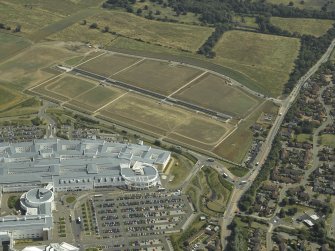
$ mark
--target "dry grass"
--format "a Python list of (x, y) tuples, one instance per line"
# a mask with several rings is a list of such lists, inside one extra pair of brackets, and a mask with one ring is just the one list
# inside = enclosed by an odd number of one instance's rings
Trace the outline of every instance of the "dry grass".
[(106, 54), (88, 62), (84, 64), (79, 67), (80, 68), (87, 71), (94, 72), (94, 73), (108, 77), (125, 68), (133, 64), (139, 60), (138, 58), (124, 56), (120, 55)]
[(185, 100), (199, 105), (216, 111), (228, 114), (233, 116), (237, 116), (242, 117), (251, 112), (254, 108), (259, 102), (259, 100), (246, 94), (246, 93), (239, 89), (233, 86), (229, 86), (225, 80), (217, 76), (210, 74), (208, 74), (193, 83), (174, 96), (178, 97), (177, 98)]
[(109, 26), (110, 30), (123, 36), (135, 39), (139, 39), (143, 41), (168, 47), (180, 49), (195, 52), (205, 42), (209, 35), (213, 32), (213, 28), (182, 24), (172, 23), (167, 23), (145, 19), (129, 13), (114, 11), (106, 11), (106, 12), (95, 16), (88, 19), (89, 23), (95, 22), (101, 27)]
[(323, 35), (324, 34), (333, 26), (334, 20), (308, 19), (310, 18), (288, 18), (272, 17), (271, 19), (271, 23), (279, 27), (284, 30), (286, 30), (292, 32), (298, 32), (299, 34), (312, 35), (318, 37)]
[(282, 92), (283, 86), (287, 81), (294, 66), (294, 61), (297, 57), (300, 45), (299, 39), (283, 37), (281, 36), (268, 35), (250, 32), (238, 31), (230, 31), (225, 33), (214, 49), (217, 56), (214, 60), (220, 64), (238, 71), (253, 80), (253, 83), (250, 83), (250, 88), (257, 89), (266, 94), (274, 96), (279, 96)]
[(173, 65), (163, 62), (148, 60), (146, 60), (133, 67), (112, 77), (115, 79), (138, 86), (145, 89), (168, 95), (182, 86), (193, 79), (201, 73), (201, 71), (196, 69), (179, 65)]

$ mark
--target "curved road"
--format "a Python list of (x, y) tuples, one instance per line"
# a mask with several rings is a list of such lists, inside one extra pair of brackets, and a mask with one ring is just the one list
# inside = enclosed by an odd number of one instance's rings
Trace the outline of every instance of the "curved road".
[(290, 94), (282, 103), (279, 113), (262, 147), (256, 158), (255, 162), (259, 162), (259, 165), (257, 166), (243, 179), (248, 182), (242, 187), (238, 187), (233, 190), (228, 206), (221, 221), (221, 241), (223, 249), (225, 249), (227, 242), (227, 237), (231, 234), (227, 227), (229, 226), (236, 214), (236, 210), (238, 209), (237, 204), (244, 192), (248, 190), (252, 183), (256, 178), (270, 151), (272, 143), (275, 137), (279, 130), (285, 116), (291, 105), (294, 101), (299, 93), (300, 90), (304, 83), (318, 70), (322, 63), (326, 63), (328, 59), (335, 46), (335, 38), (330, 45), (327, 50), (320, 59), (298, 82)]

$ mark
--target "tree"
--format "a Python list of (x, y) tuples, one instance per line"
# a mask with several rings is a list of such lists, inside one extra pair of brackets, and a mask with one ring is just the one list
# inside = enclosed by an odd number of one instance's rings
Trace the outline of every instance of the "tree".
[(13, 31), (14, 32), (20, 32), (21, 30), (21, 25), (19, 24), (18, 23)]
[(83, 20), (79, 23), (82, 25), (86, 25), (87, 23), (87, 21), (85, 20)]
[(141, 15), (143, 11), (142, 10), (141, 8), (138, 8), (136, 12), (137, 15)]
[(107, 33), (105, 32), (109, 32), (109, 26), (105, 26), (102, 30), (102, 32)]
[(89, 27), (92, 29), (97, 29), (98, 27), (97, 23), (92, 23)]

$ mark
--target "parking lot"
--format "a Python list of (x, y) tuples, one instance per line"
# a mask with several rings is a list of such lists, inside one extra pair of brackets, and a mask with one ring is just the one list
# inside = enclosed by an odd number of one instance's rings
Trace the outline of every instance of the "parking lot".
[[(89, 223), (91, 231), (102, 243), (113, 237), (113, 245), (101, 245), (102, 249), (115, 250), (123, 250), (126, 248), (130, 250), (159, 250), (163, 250), (166, 245), (165, 236), (170, 233), (179, 231), (190, 215), (192, 211), (186, 196), (182, 195), (178, 192), (147, 192), (137, 192), (118, 195), (108, 194), (95, 195), (89, 198), (86, 204), (86, 208), (89, 207), (89, 210), (77, 210), (77, 217), (85, 217), (82, 212), (91, 212)], [(156, 247), (153, 249), (147, 249), (150, 247)]]

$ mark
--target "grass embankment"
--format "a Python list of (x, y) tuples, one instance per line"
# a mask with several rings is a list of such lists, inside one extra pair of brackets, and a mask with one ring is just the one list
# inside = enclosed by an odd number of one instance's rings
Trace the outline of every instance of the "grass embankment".
[(203, 212), (209, 215), (216, 216), (219, 214), (223, 214), (227, 203), (229, 199), (230, 193), (233, 188), (232, 184), (223, 178), (219, 173), (212, 169), (208, 167), (204, 167), (192, 181), (190, 185), (187, 190), (187, 193), (190, 197), (194, 205), (200, 209)]

